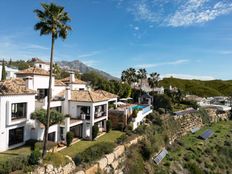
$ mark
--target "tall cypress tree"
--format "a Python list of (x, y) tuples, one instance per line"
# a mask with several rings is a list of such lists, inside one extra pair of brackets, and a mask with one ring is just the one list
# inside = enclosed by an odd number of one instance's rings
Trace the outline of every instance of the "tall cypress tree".
[(3, 58), (2, 67), (2, 74), (1, 79), (2, 81), (6, 80), (6, 77), (7, 73), (6, 75), (5, 62)]

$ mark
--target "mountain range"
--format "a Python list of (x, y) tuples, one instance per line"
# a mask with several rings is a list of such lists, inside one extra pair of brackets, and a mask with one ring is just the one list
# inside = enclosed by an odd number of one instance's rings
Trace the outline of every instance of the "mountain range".
[(56, 62), (58, 65), (65, 69), (74, 70), (74, 71), (78, 71), (83, 74), (84, 73), (90, 72), (93, 71), (101, 75), (109, 80), (119, 80), (119, 78), (113, 76), (108, 73), (105, 72), (101, 70), (99, 70), (95, 68), (88, 66), (82, 62), (78, 60), (73, 60), (75, 61), (60, 61)]

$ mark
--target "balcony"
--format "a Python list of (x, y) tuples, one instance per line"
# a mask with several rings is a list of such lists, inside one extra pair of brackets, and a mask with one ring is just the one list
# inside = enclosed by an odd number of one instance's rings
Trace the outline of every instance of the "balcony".
[(96, 119), (107, 116), (106, 111), (99, 111), (101, 112), (96, 112), (94, 115), (95, 120)]
[(80, 118), (82, 120), (90, 120), (90, 114), (82, 113), (81, 115), (80, 113), (80, 116), (77, 117)]

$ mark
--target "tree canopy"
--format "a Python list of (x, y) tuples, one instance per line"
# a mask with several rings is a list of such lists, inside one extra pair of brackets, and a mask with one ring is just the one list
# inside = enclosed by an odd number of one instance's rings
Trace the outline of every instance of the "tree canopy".
[[(47, 127), (47, 111), (44, 109), (40, 109), (38, 110), (37, 110), (31, 114), (31, 118), (34, 119), (38, 120), (41, 123), (46, 127)], [(61, 113), (57, 111), (52, 109), (50, 115), (49, 126), (51, 126), (59, 123), (63, 121), (64, 119), (64, 115)]]

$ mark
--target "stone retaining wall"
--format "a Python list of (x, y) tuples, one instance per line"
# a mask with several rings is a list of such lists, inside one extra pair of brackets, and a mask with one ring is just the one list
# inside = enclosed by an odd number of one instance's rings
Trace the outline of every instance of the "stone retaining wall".
[(126, 149), (139, 142), (144, 137), (140, 136), (123, 145), (117, 146), (112, 153), (106, 155), (101, 159), (99, 160), (93, 165), (89, 168), (85, 170), (76, 172), (75, 174), (94, 174), (98, 172), (98, 171), (103, 172), (107, 174), (113, 174), (111, 173), (118, 174), (122, 174), (123, 166), (124, 168), (123, 163), (125, 162), (126, 158), (125, 153)]

